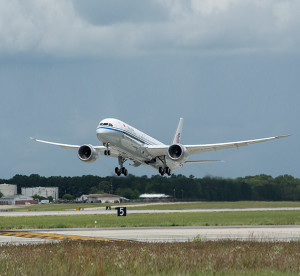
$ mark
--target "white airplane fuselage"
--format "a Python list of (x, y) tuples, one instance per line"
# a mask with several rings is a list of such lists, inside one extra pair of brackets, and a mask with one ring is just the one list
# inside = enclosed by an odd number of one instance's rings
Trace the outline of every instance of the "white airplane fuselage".
[[(105, 146), (107, 143), (112, 152), (118, 152), (123, 158), (131, 160), (136, 162), (137, 161), (144, 165), (150, 166), (157, 170), (162, 165), (160, 161), (154, 162), (153, 157), (145, 150), (145, 146), (166, 145), (161, 142), (122, 121), (112, 118), (108, 118), (101, 121), (96, 128), (96, 132), (98, 140), (102, 142)], [(173, 171), (182, 167), (182, 163), (175, 162), (170, 159), (166, 158), (166, 165)]]

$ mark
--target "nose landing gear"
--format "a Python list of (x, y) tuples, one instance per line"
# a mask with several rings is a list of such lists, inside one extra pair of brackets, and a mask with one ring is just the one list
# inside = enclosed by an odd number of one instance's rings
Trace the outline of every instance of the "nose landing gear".
[(104, 154), (105, 156), (109, 156), (111, 154), (109, 146), (109, 143), (105, 143), (103, 144), (106, 148), (106, 150), (104, 150)]

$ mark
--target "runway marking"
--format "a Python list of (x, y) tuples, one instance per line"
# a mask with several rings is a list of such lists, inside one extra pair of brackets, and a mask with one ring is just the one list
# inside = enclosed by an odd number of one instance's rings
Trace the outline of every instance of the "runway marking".
[(47, 233), (47, 234), (43, 233), (25, 232), (11, 231), (0, 231), (0, 235), (3, 236), (10, 236), (26, 238), (37, 238), (44, 239), (63, 240), (84, 241), (95, 241), (116, 242), (135, 242), (133, 241), (118, 239), (105, 238), (95, 237), (80, 236), (72, 235), (51, 234)]

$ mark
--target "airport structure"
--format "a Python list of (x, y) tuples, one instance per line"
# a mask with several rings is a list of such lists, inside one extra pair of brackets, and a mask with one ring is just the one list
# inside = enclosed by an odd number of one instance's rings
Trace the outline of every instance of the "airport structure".
[(10, 195), (12, 196), (7, 196), (0, 198), (0, 205), (20, 205), (33, 204), (37, 204), (38, 202), (34, 200), (33, 199), (33, 198), (29, 196), (17, 195)]
[(141, 194), (139, 197), (140, 200), (147, 201), (169, 201), (172, 197), (170, 195), (162, 194)]
[(78, 201), (84, 201), (90, 203), (119, 203), (121, 199), (120, 196), (111, 194), (103, 193), (105, 194), (97, 194), (83, 195), (76, 199)]
[(0, 184), (0, 192), (2, 193), (3, 197), (10, 196), (18, 195), (17, 194), (17, 185), (9, 184), (3, 183), (5, 184)]
[(59, 192), (58, 187), (30, 187), (26, 188), (22, 187), (21, 190), (22, 195), (27, 196), (31, 196), (31, 197), (35, 195), (41, 196), (47, 198), (51, 196), (54, 199), (52, 200), (57, 200), (59, 195)]

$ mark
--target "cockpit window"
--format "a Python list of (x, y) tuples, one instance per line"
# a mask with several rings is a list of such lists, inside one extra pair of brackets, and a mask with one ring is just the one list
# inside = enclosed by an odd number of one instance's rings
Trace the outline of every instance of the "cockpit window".
[(110, 123), (102, 123), (98, 124), (100, 125), (112, 126), (110, 127), (114, 126)]

